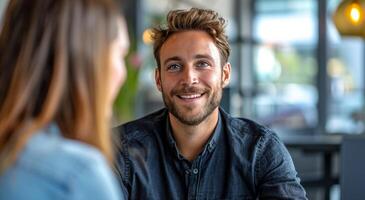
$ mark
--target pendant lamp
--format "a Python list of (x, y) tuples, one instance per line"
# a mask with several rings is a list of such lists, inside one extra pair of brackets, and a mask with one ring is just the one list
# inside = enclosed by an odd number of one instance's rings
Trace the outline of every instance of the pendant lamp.
[(359, 36), (365, 38), (365, 0), (343, 0), (338, 6), (333, 16), (334, 23), (337, 29), (342, 36)]

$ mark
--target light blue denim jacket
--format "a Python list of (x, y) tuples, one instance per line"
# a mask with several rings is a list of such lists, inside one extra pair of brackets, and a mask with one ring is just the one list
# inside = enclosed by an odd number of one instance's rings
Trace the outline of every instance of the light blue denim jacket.
[(101, 152), (95, 148), (91, 146), (77, 141), (64, 138), (59, 132), (56, 126), (53, 125), (48, 128), (32, 136), (28, 142), (24, 150), (19, 156), (16, 162), (0, 176), (0, 200), (37, 199), (37, 200), (50, 199), (55, 200), (62, 199), (73, 200), (71, 199), (86, 200), (94, 199), (107, 200), (118, 200), (122, 198), (121, 192), (111, 170)]

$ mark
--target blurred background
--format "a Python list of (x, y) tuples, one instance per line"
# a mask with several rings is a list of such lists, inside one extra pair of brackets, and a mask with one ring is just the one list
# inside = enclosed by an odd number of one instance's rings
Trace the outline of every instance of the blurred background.
[[(348, 136), (361, 135), (365, 129), (365, 86), (365, 54), (364, 35), (341, 35), (334, 23), (334, 13), (342, 1), (338, 0), (122, 0), (124, 12), (128, 22), (131, 44), (131, 48), (127, 58), (128, 78), (115, 104), (115, 124), (119, 124), (142, 116), (163, 107), (162, 98), (154, 84), (154, 71), (156, 64), (153, 57), (152, 45), (149, 36), (149, 28), (164, 22), (167, 12), (172, 9), (183, 9), (193, 7), (209, 8), (217, 11), (228, 21), (227, 32), (232, 49), (232, 54), (229, 60), (232, 65), (232, 80), (229, 87), (225, 89), (222, 103), (222, 107), (234, 116), (251, 118), (274, 129), (283, 139), (289, 150), (310, 199), (341, 199), (340, 179), (341, 175), (341, 146), (343, 139)], [(0, 0), (0, 14), (8, 1)], [(361, 11), (359, 20), (363, 20)]]

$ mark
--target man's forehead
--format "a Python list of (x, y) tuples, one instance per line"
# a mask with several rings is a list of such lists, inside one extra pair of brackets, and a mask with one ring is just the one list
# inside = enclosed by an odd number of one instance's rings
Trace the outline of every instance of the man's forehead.
[(210, 55), (218, 53), (219, 51), (214, 42), (208, 34), (202, 31), (186, 31), (184, 32), (180, 32), (173, 35), (167, 40), (165, 42), (162, 46), (160, 52), (162, 54), (169, 57), (178, 56), (181, 54), (188, 54), (192, 57), (201, 57), (204, 55)]

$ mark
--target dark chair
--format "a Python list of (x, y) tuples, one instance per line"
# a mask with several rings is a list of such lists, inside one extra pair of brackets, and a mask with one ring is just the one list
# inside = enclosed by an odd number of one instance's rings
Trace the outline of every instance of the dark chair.
[(365, 135), (359, 135), (355, 136), (344, 137), (341, 148), (341, 171), (340, 176), (341, 198), (343, 200), (365, 200)]

